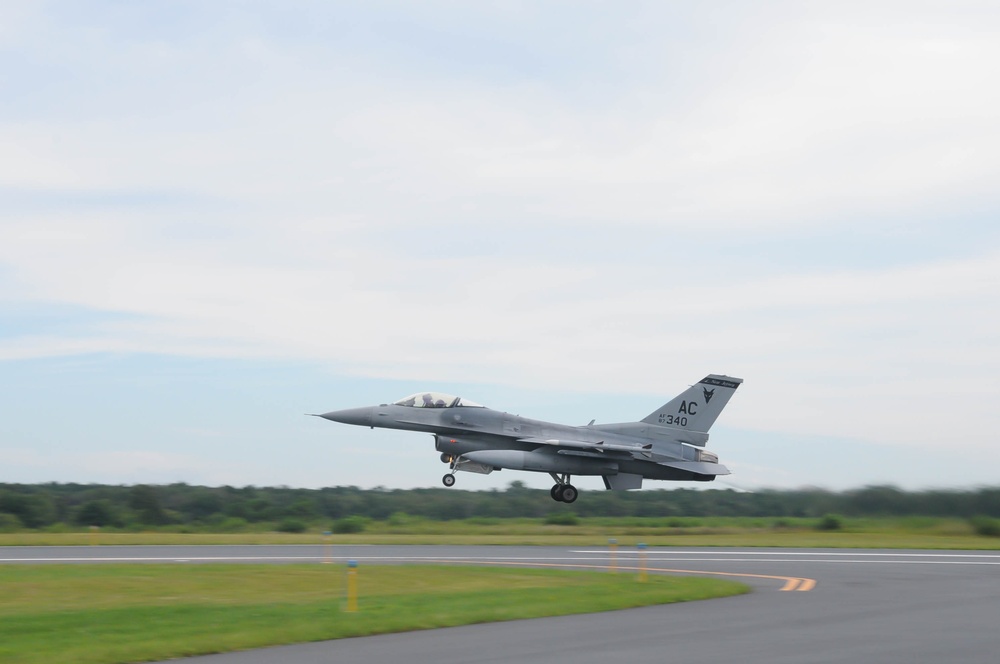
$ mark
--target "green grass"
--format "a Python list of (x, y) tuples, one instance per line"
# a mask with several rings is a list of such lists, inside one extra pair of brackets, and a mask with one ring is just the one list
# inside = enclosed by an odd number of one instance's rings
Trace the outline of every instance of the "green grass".
[(420, 566), (363, 567), (358, 569), (359, 612), (344, 612), (346, 568), (338, 565), (165, 565), (21, 566), (0, 566), (0, 661), (23, 663), (77, 662), (93, 664), (152, 660), (281, 644), (525, 618), (611, 610), (739, 594), (748, 591), (743, 584), (715, 579), (650, 576), (646, 583), (639, 583), (634, 575), (550, 570)]
[[(438, 521), (409, 516), (381, 521), (369, 521), (362, 533), (333, 535), (331, 541), (336, 544), (433, 544), (599, 546), (614, 538), (624, 547), (644, 542), (650, 545), (696, 547), (715, 546), (881, 548), (955, 549), (1000, 549), (1000, 538), (977, 535), (968, 520), (926, 517), (888, 518), (843, 518), (841, 530), (821, 532), (816, 530), (817, 518), (721, 517), (624, 517), (580, 518), (576, 525), (547, 524), (544, 519), (477, 519)], [(235, 533), (124, 532), (54, 532), (36, 531), (0, 534), (0, 545), (175, 544), (318, 544), (325, 541), (320, 533), (328, 527), (326, 522), (312, 525), (310, 532), (298, 534), (260, 531)]]

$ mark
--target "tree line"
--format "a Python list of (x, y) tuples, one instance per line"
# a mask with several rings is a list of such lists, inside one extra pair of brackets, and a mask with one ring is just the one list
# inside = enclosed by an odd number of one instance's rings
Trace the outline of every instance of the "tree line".
[(529, 489), (516, 480), (506, 490), (468, 491), (449, 489), (399, 489), (343, 487), (308, 489), (281, 487), (208, 487), (183, 484), (130, 486), (60, 483), (0, 485), (0, 530), (39, 529), (57, 525), (115, 527), (198, 525), (234, 529), (246, 524), (314, 523), (357, 516), (381, 521), (400, 513), (436, 520), (474, 518), (545, 518), (560, 512), (571, 512), (580, 517), (663, 517), (680, 516), (817, 517), (831, 513), (854, 517), (917, 516), (969, 518), (975, 516), (1000, 517), (1000, 489), (905, 491), (892, 486), (872, 486), (841, 492), (812, 489), (758, 491), (669, 489), (628, 492), (583, 491), (578, 501), (570, 506), (552, 501), (546, 490)]

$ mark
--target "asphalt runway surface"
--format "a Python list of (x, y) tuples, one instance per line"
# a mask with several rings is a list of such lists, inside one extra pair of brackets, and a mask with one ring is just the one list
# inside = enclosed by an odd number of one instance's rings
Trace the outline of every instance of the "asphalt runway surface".
[[(755, 590), (745, 596), (589, 615), (549, 618), (285, 646), (245, 652), (189, 658), (190, 664), (313, 664), (339, 662), (446, 664), (520, 661), (544, 664), (683, 662), (687, 664), (853, 662), (857, 664), (945, 662), (996, 664), (1000, 661), (1000, 552), (871, 550), (746, 549), (724, 548), (689, 549), (655, 548), (643, 552), (621, 548), (615, 557), (619, 573), (634, 573), (645, 564), (652, 573), (709, 575), (740, 580)], [(570, 547), (340, 546), (329, 549), (319, 546), (0, 547), (0, 564), (85, 563), (298, 563), (357, 560), (361, 575), (366, 564), (470, 564), (608, 569), (611, 562), (608, 548)]]

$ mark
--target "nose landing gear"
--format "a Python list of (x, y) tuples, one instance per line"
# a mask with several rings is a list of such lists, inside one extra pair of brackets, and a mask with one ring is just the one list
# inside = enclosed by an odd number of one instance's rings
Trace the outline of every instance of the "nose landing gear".
[(460, 457), (445, 453), (441, 453), (441, 461), (450, 465), (450, 469), (449, 473), (443, 476), (442, 481), (445, 487), (451, 487), (456, 483), (456, 479), (455, 475)]

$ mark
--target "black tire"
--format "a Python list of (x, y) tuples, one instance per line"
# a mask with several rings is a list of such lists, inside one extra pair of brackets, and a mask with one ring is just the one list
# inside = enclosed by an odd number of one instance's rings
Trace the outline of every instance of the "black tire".
[(562, 502), (563, 500), (562, 494), (563, 490), (563, 485), (557, 484), (552, 487), (550, 491), (550, 495), (552, 499), (558, 502)]
[(568, 504), (575, 502), (577, 500), (579, 493), (575, 487), (571, 485), (563, 485), (561, 493), (561, 501)]
[(442, 479), (444, 486), (449, 487), (453, 486), (456, 481), (454, 474), (445, 474)]

